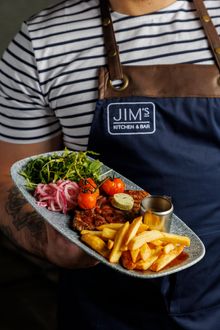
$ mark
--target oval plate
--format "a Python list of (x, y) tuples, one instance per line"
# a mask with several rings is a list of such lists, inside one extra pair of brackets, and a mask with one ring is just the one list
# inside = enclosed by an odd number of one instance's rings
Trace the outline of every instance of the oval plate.
[[(188, 258), (180, 264), (172, 267), (167, 268), (158, 272), (147, 271), (127, 270), (119, 264), (113, 264), (85, 244), (80, 239), (80, 234), (69, 228), (69, 222), (72, 216), (50, 211), (43, 207), (38, 206), (35, 199), (25, 186), (25, 179), (19, 173), (31, 159), (34, 159), (40, 156), (45, 156), (54, 154), (54, 152), (50, 153), (46, 153), (26, 158), (14, 163), (11, 168), (11, 175), (14, 182), (25, 198), (40, 215), (52, 226), (65, 237), (88, 253), (88, 254), (102, 262), (115, 270), (130, 276), (148, 279), (155, 278), (171, 274), (185, 269), (192, 266), (201, 260), (205, 254), (205, 249), (204, 245), (198, 236), (179, 218), (173, 213), (170, 232), (176, 234), (188, 236), (191, 241), (190, 247), (185, 248), (184, 251), (188, 254)], [(131, 181), (112, 169), (104, 165), (103, 164), (101, 177), (103, 178), (110, 174), (113, 176), (120, 177), (125, 181), (127, 189), (138, 190), (143, 190), (141, 188)], [(56, 154), (60, 154), (64, 151), (60, 151)]]

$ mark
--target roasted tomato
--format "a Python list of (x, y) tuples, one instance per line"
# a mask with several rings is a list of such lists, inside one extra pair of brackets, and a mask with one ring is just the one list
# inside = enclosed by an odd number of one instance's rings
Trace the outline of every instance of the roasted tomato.
[(125, 184), (123, 180), (120, 178), (110, 178), (106, 180), (105, 180), (101, 186), (102, 189), (106, 194), (111, 196), (117, 193), (121, 193), (124, 192), (125, 188)]
[(97, 196), (98, 198), (99, 194), (99, 189), (95, 181), (91, 178), (84, 178), (86, 179), (81, 179), (79, 182), (80, 190), (85, 193), (89, 192), (91, 193), (95, 193)]
[(86, 192), (82, 192), (82, 190), (78, 195), (77, 199), (78, 205), (80, 208), (85, 209), (91, 209), (95, 207), (96, 206), (97, 198), (97, 193)]

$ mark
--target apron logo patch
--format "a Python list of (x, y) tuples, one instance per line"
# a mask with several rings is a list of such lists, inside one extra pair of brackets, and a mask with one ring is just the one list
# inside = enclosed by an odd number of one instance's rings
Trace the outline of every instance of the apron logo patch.
[(107, 115), (108, 133), (112, 135), (125, 135), (146, 134), (150, 134), (154, 133), (156, 129), (155, 118), (155, 107), (154, 103), (150, 102), (129, 102), (127, 103), (110, 103), (107, 107)]

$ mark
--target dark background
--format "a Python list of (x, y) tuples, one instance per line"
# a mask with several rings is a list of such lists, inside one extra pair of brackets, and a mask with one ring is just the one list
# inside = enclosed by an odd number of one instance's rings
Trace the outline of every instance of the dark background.
[(59, 2), (63, 1), (61, 0), (5, 0), (0, 0), (0, 57), (3, 51), (7, 46), (9, 42), (20, 28), (22, 21), (26, 19), (40, 10)]

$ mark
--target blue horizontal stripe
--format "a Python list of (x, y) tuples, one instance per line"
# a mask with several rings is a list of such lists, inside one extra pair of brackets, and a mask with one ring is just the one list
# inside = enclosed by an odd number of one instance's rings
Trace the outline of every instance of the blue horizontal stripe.
[[(94, 102), (94, 103), (98, 100), (96, 99), (90, 99), (85, 101), (85, 100), (81, 102), (73, 103), (69, 104), (56, 107), (55, 112), (58, 110), (67, 109), (76, 108), (77, 106), (89, 104)], [(80, 113), (80, 115), (74, 115), (73, 113), (72, 117), (74, 118), (76, 116), (81, 116), (89, 114), (87, 113)], [(68, 118), (64, 116), (63, 116), (62, 117), (63, 118)], [(61, 118), (61, 116), (59, 116), (60, 118)]]
[(72, 128), (76, 128), (74, 129), (81, 128), (90, 127), (91, 125), (91, 123), (86, 123), (88, 124), (74, 125), (68, 125), (62, 124), (63, 129), (64, 128), (69, 128), (67, 129)]
[[(49, 18), (45, 20), (42, 20), (38, 22), (34, 21), (36, 22), (29, 22), (29, 26), (39, 25), (40, 24), (45, 24), (43, 23), (48, 22), (52, 20), (59, 19), (59, 18), (63, 19), (63, 15), (60, 15), (56, 16)], [(77, 16), (83, 13), (90, 11), (94, 9), (99, 9), (99, 5), (97, 6), (87, 8), (84, 10), (82, 10), (78, 12), (71, 13), (69, 14), (65, 13), (65, 17), (70, 17)]]
[(37, 90), (26, 84), (25, 83), (18, 80), (10, 76), (2, 70), (0, 68), (0, 73), (4, 76), (16, 83), (18, 85), (23, 86), (33, 91), (34, 92), (42, 95), (41, 91), (39, 90)]
[(32, 53), (31, 51), (27, 49), (23, 46), (17, 41), (14, 39), (12, 40), (12, 44), (16, 45), (16, 46), (25, 52), (33, 57), (34, 57), (33, 51)]
[(146, 27), (161, 26), (165, 26), (169, 27), (173, 24), (180, 23), (186, 23), (194, 21), (198, 21), (200, 19), (198, 18), (194, 18), (190, 19), (187, 19), (183, 20), (177, 19), (179, 20), (173, 20), (171, 23), (170, 21), (164, 22), (160, 22), (156, 23), (152, 22), (147, 24), (148, 23), (138, 25), (136, 26), (128, 27), (121, 29), (115, 29), (115, 33), (124, 32), (128, 31), (142, 28)]
[(82, 38), (82, 37), (74, 39), (69, 40), (56, 43), (47, 44), (43, 46), (39, 47), (34, 47), (34, 50), (38, 50), (54, 47), (63, 45), (76, 43), (84, 41), (86, 41), (94, 39), (98, 38), (97, 39), (102, 37), (102, 35), (93, 35), (91, 36)]
[(48, 118), (50, 118), (52, 117), (48, 115), (42, 116), (35, 116), (34, 119), (32, 117), (28, 118), (30, 117), (18, 117), (10, 116), (4, 113), (1, 113), (0, 111), (0, 116), (3, 117), (11, 119), (13, 122), (13, 120), (22, 121), (36, 120)]
[(97, 69), (101, 68), (100, 67), (99, 65), (97, 66), (92, 66), (88, 67), (80, 68), (74, 70), (70, 70), (57, 75), (52, 77), (53, 78), (49, 78), (49, 79), (42, 82), (41, 83), (42, 87), (44, 85), (46, 85), (51, 81), (53, 81), (58, 78), (64, 76), (69, 75), (73, 73), (81, 72), (86, 71)]
[[(70, 115), (63, 115), (62, 113), (62, 117), (60, 114), (59, 117), (61, 119), (69, 119), (73, 118), (82, 117), (90, 115), (93, 115), (95, 111), (95, 110), (91, 111), (78, 114), (74, 114), (74, 113)], [(94, 102), (94, 106), (96, 101), (96, 99)], [(80, 105), (82, 104), (77, 104)]]
[(31, 38), (28, 36), (22, 31), (20, 31), (19, 34), (23, 37), (29, 41), (31, 41)]
[(187, 33), (199, 31), (204, 29), (201, 27), (197, 27), (199, 28), (189, 29), (185, 29), (173, 31), (169, 31), (161, 33), (145, 35), (136, 36), (131, 38), (121, 40), (116, 43), (119, 44), (125, 43), (129, 41), (133, 41), (139, 39), (147, 39), (158, 38), (163, 37), (169, 35), (175, 35), (179, 33)]
[[(67, 67), (73, 62), (71, 61), (67, 62), (65, 62), (61, 64), (49, 67), (49, 68), (37, 71), (40, 73), (40, 74), (46, 72), (50, 72), (48, 71), (54, 70), (58, 68), (65, 67)], [(90, 60), (99, 58), (103, 58), (105, 57), (101, 54), (102, 55), (97, 55), (86, 57), (88, 56), (77, 58), (75, 58), (74, 61), (75, 62)]]
[[(42, 110), (42, 108), (30, 107), (32, 108), (21, 107), (15, 106), (17, 107), (7, 105), (2, 103), (0, 103), (0, 107), (9, 109), (23, 112), (24, 111), (37, 111)], [(21, 103), (23, 103), (22, 101)], [(13, 105), (13, 102), (12, 103)]]
[(90, 17), (83, 19), (76, 20), (72, 21), (56, 23), (49, 25), (48, 25), (45, 27), (41, 27), (34, 29), (29, 29), (30, 34), (31, 33), (36, 32), (43, 30), (44, 31), (50, 28), (56, 27), (64, 25), (68, 25), (77, 23), (78, 22), (83, 22), (81, 21), (87, 22), (87, 21), (96, 19), (100, 18), (100, 15), (99, 15), (95, 17)]
[(9, 63), (3, 58), (2, 57), (2, 62), (3, 62), (9, 67), (16, 72), (18, 72), (32, 80), (36, 82), (38, 82), (38, 78), (34, 78), (34, 77), (21, 70), (20, 70), (16, 67)]
[(80, 149), (74, 148), (73, 149), (73, 145), (74, 146), (80, 147), (87, 148), (87, 144), (84, 144), (80, 143), (82, 144), (74, 142), (71, 141), (71, 142), (66, 139), (65, 140), (65, 136), (63, 140), (65, 142), (63, 143), (72, 144), (72, 145), (72, 149), (71, 147), (70, 149), (78, 151), (76, 150), (82, 150), (79, 148)]
[(42, 138), (48, 137), (54, 135), (56, 133), (60, 132), (60, 128), (57, 129), (49, 133), (36, 136), (28, 137), (24, 137), (18, 136), (16, 137), (8, 135), (1, 133), (0, 136), (10, 139), (15, 140), (26, 141), (24, 140), (29, 141), (38, 140)]
[(89, 138), (89, 135), (73, 135), (67, 134), (65, 131), (65, 136), (77, 139), (85, 138)]
[(40, 104), (33, 101), (34, 102), (29, 102), (22, 99), (18, 99), (14, 97), (7, 97), (7, 96), (3, 98), (6, 100), (15, 102), (13, 101), (15, 101), (19, 103), (31, 105), (34, 105), (39, 106)]
[(98, 88), (97, 87), (93, 87), (95, 88), (81, 90), (79, 91), (72, 92), (70, 93), (62, 94), (58, 96), (51, 98), (49, 98), (49, 102), (50, 102), (60, 99), (67, 97), (70, 97), (71, 96), (83, 94), (91, 92), (98, 91)]
[(77, 84), (77, 85), (82, 83), (84, 82), (93, 81), (97, 81), (98, 79), (98, 77), (87, 77), (89, 78), (80, 79), (72, 81), (67, 82), (53, 86), (50, 90), (50, 92), (54, 90), (58, 89), (62, 87), (70, 85)]
[(11, 52), (9, 48), (5, 51), (8, 53), (14, 58), (18, 61), (34, 69), (35, 70), (37, 69), (35, 65), (31, 64), (23, 59), (24, 58), (19, 57), (12, 52)]
[[(58, 121), (54, 122), (50, 122), (45, 125), (34, 126), (30, 127), (20, 127), (7, 125), (2, 123), (2, 126), (10, 129), (21, 131), (25, 131), (36, 130), (51, 126), (56, 125), (57, 125)], [(33, 119), (32, 121), (34, 121)]]
[(71, 54), (80, 53), (85, 51), (89, 51), (91, 49), (95, 50), (93, 49), (101, 48), (105, 45), (102, 43), (103, 44), (92, 45), (91, 47), (87, 47), (78, 49), (71, 50), (67, 52), (58, 53), (52, 54), (51, 55), (39, 58), (36, 58), (37, 63), (38, 62), (47, 61), (50, 59), (61, 57), (65, 57), (67, 55)]
[(200, 49), (195, 49), (176, 52), (162, 54), (149, 57), (145, 58), (141, 57), (143, 58), (132, 60), (124, 61), (123, 64), (129, 64), (135, 62), (147, 61), (149, 60), (161, 58), (166, 57), (178, 55), (182, 54), (193, 53), (204, 51), (206, 51), (209, 49), (207, 48), (204, 48)]
[[(1, 85), (10, 90), (16, 93), (23, 95), (23, 91), (22, 91), (18, 89), (12, 88), (13, 87), (6, 85), (8, 84), (3, 83), (3, 81), (1, 81)], [(25, 95), (33, 99), (40, 99), (40, 97), (35, 95), (27, 94)]]
[(146, 50), (146, 51), (150, 49), (163, 48), (161, 47), (171, 46), (175, 44), (184, 44), (188, 43), (193, 44), (191, 43), (197, 42), (202, 40), (206, 40), (205, 36), (200, 38), (198, 38), (187, 40), (185, 40), (173, 41), (165, 43), (162, 43), (155, 45), (148, 46), (142, 47), (133, 48), (122, 51), (120, 51), (120, 54), (123, 54), (131, 52), (141, 51)]
[(68, 34), (75, 32), (79, 32), (80, 30), (80, 32), (90, 30), (92, 29), (90, 28), (95, 29), (99, 28), (101, 27), (101, 23), (100, 25), (98, 25), (90, 27), (86, 27), (74, 29), (62, 31), (48, 34), (45, 34), (39, 37), (32, 37), (32, 40), (41, 40), (46, 38), (50, 38), (56, 36)]

